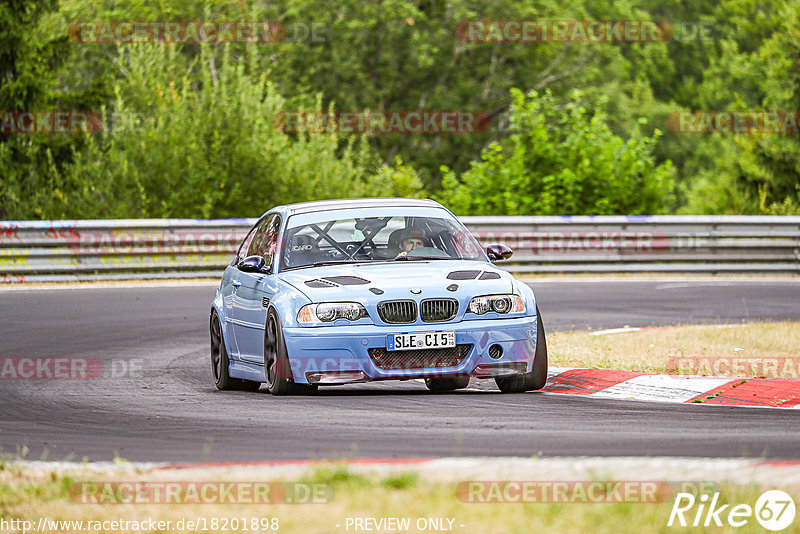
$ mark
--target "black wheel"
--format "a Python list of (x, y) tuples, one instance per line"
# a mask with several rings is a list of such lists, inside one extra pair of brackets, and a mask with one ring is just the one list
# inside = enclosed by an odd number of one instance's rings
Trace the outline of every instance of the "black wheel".
[(211, 356), (212, 374), (214, 378), (217, 389), (222, 390), (243, 390), (254, 391), (260, 388), (261, 383), (229, 377), (229, 360), (225, 344), (220, 321), (217, 313), (214, 311), (211, 316), (210, 323), (211, 351)]
[(533, 369), (531, 372), (507, 377), (501, 377), (495, 378), (496, 383), (501, 392), (508, 393), (516, 393), (541, 389), (546, 385), (548, 366), (547, 345), (546, 347), (545, 331), (541, 315), (537, 305), (537, 342)]
[(465, 388), (469, 385), (469, 376), (457, 376), (459, 377), (435, 378), (425, 378), (425, 385), (430, 391), (437, 392), (441, 392), (452, 391)]
[(269, 391), (274, 395), (300, 394), (316, 391), (317, 386), (293, 383), (287, 351), (280, 321), (274, 309), (270, 309), (267, 318), (265, 328), (264, 360), (266, 384)]

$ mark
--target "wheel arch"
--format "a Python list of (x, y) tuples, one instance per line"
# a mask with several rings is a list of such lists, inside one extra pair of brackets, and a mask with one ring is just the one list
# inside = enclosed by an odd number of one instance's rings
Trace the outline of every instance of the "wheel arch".
[(234, 362), (235, 358), (232, 354), (231, 345), (226, 326), (227, 322), (221, 295), (218, 294), (212, 302), (209, 312), (209, 321), (208, 325), (209, 329), (209, 336), (211, 333), (211, 326), (215, 312), (220, 322), (221, 332), (226, 351), (230, 360)]
[(538, 303), (533, 290), (529, 285), (519, 280), (514, 277), (512, 284), (512, 291), (522, 296), (526, 306), (526, 315), (531, 316), (537, 315), (536, 311)]
[[(285, 329), (286, 325), (282, 316), (277, 306), (276, 306), (271, 302), (267, 309), (267, 312), (265, 317), (264, 334), (264, 342), (266, 343), (267, 330), (269, 318), (272, 313), (274, 313), (283, 332)], [(294, 360), (288, 352), (288, 348), (286, 348), (286, 354), (288, 362), (287, 370), (288, 374), (287, 378), (294, 381), (294, 371), (292, 366), (297, 363), (296, 358)], [(266, 372), (266, 365), (265, 367), (265, 374)]]

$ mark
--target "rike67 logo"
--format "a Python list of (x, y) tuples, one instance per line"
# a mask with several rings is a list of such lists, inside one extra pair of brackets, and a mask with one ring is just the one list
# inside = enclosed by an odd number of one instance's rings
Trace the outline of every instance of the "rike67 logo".
[(770, 490), (760, 496), (753, 507), (747, 504), (720, 504), (720, 493), (716, 492), (711, 496), (704, 494), (699, 497), (689, 493), (677, 493), (668, 521), (667, 526), (722, 527), (725, 523), (733, 527), (740, 527), (746, 525), (754, 518), (765, 529), (775, 532), (783, 530), (792, 524), (796, 513), (795, 503), (790, 495), (780, 490)]

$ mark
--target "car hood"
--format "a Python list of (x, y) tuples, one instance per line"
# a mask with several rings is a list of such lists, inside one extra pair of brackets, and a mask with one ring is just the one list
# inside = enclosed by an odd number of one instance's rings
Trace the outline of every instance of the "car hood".
[[(415, 260), (385, 263), (324, 266), (280, 273), (279, 277), (303, 293), (313, 302), (354, 300), (359, 301), (365, 300), (370, 301), (401, 298), (464, 297), (469, 296), (512, 292), (512, 275), (488, 263), (473, 261), (427, 261)], [(412, 289), (421, 293), (411, 293)]]

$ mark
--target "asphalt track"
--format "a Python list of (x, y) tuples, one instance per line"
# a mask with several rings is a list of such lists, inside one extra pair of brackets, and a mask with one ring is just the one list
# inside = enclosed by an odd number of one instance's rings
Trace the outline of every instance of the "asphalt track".
[[(0, 446), (3, 452), (31, 459), (109, 460), (116, 456), (141, 461), (212, 462), (367, 457), (510, 456), (665, 456), (800, 459), (800, 410), (789, 410), (649, 403), (542, 394), (503, 395), (487, 385), (485, 390), (433, 395), (419, 382), (392, 382), (323, 389), (312, 397), (277, 398), (266, 393), (218, 392), (211, 381), (207, 329), (208, 307), (215, 290), (212, 285), (162, 286), (0, 291), (0, 357), (42, 357), (75, 356), (102, 359), (107, 373), (114, 369), (122, 375), (89, 380), (0, 380)], [(800, 280), (607, 280), (589, 281), (572, 280), (532, 282), (548, 329), (603, 328), (691, 323), (726, 323), (757, 320), (800, 320)], [(141, 371), (122, 373), (133, 362)]]

